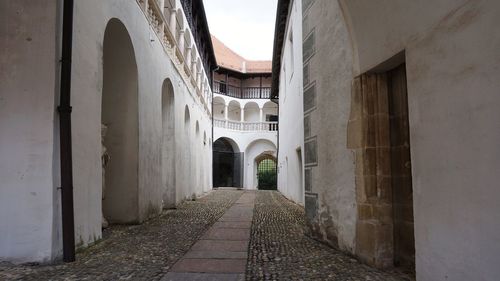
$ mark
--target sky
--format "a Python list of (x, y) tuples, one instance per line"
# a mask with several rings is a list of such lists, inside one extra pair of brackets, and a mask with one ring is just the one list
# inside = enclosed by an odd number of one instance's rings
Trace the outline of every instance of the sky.
[(237, 53), (249, 60), (271, 60), (273, 47), (275, 18), (277, 5), (277, 0), (203, 0), (209, 26), (210, 32), (227, 46)]

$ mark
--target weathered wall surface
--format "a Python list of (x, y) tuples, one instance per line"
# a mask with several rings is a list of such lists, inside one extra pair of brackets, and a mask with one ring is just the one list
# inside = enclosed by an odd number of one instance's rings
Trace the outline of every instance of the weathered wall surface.
[[(311, 145), (312, 156), (316, 152), (318, 165), (312, 169), (312, 189), (318, 197), (306, 202), (309, 219), (319, 221), (319, 232), (337, 224), (338, 246), (352, 252), (356, 246), (354, 242), (356, 213), (355, 209), (354, 158), (345, 145), (352, 78), (367, 71), (386, 71), (406, 61), (414, 205), (416, 262), (416, 280), (496, 280), (500, 278), (500, 271), (495, 263), (499, 250), (500, 224), (500, 212), (497, 200), (499, 192), (495, 176), (500, 166), (500, 161), (497, 156), (500, 133), (498, 122), (500, 99), (497, 93), (499, 85), (500, 37), (496, 31), (499, 24), (500, 3), (491, 0), (475, 1), (387, 1), (382, 2), (362, 0), (337, 1), (315, 0), (305, 13), (304, 28), (305, 44), (314, 46), (309, 53), (304, 44), (305, 62), (310, 53), (308, 76), (316, 82), (316, 108), (311, 115), (311, 133), (317, 136), (317, 145)], [(307, 41), (308, 30), (314, 30), (315, 40)], [(405, 54), (394, 61), (387, 61), (403, 50)], [(323, 211), (326, 215), (326, 220), (320, 219)], [(306, 137), (305, 152), (309, 145)]]
[[(196, 92), (189, 89), (156, 35), (136, 1), (107, 0), (75, 1), (74, 18), (72, 84), (72, 121), (75, 233), (77, 247), (85, 246), (101, 238), (102, 181), (101, 144), (101, 108), (103, 85), (103, 44), (106, 27), (111, 19), (123, 23), (130, 38), (137, 66), (138, 120), (138, 142), (137, 146), (138, 174), (135, 201), (129, 204), (137, 206), (136, 222), (141, 222), (158, 214), (162, 208), (207, 191), (211, 188), (211, 149), (209, 137), (211, 130), (210, 116), (204, 109)], [(0, 156), (1, 193), (0, 200), (0, 260), (46, 262), (60, 257), (61, 249), (59, 194), (59, 164), (57, 133), (57, 114), (55, 110), (58, 94), (59, 27), (57, 5), (61, 1), (0, 1), (1, 68), (0, 101), (1, 113)], [(171, 81), (174, 94), (175, 144), (167, 150), (183, 163), (175, 166), (175, 191), (167, 190), (162, 175), (167, 167), (162, 167), (162, 85), (167, 77)], [(184, 110), (187, 105), (191, 118), (190, 127), (184, 128)], [(183, 133), (185, 129), (191, 133), (187, 139)], [(176, 197), (164, 201), (166, 194)]]
[[(210, 156), (208, 144), (201, 146), (202, 140), (196, 139), (195, 125), (198, 120), (202, 136), (204, 132), (210, 132), (210, 118), (203, 110), (198, 100), (193, 97), (145, 17), (142, 11), (135, 1), (77, 1), (75, 6), (74, 65), (72, 96), (73, 105), (74, 171), (81, 171), (75, 174), (75, 199), (75, 219), (77, 231), (77, 242), (84, 245), (100, 237), (101, 174), (100, 139), (102, 76), (102, 47), (105, 27), (110, 19), (115, 18), (121, 21), (128, 30), (134, 48), (138, 70), (139, 120), (139, 167), (138, 190), (139, 222), (159, 213), (162, 207), (162, 196), (165, 191), (162, 185), (161, 147), (162, 133), (162, 123), (161, 98), (163, 81), (167, 78), (172, 81), (175, 107), (175, 148), (171, 148), (170, 153), (175, 153), (181, 161), (189, 161), (188, 165), (176, 165), (176, 199), (177, 203), (195, 194), (199, 195), (210, 188), (210, 182), (206, 180), (198, 185), (196, 179), (201, 178), (194, 173), (204, 170), (211, 171), (210, 162), (195, 161), (194, 156), (200, 155)], [(184, 131), (184, 111), (186, 104), (189, 109), (191, 117), (188, 140)], [(184, 156), (189, 155), (191, 160)]]
[(339, 4), (335, 1), (308, 1), (304, 7), (303, 30), (304, 77), (304, 120), (306, 192), (306, 209), (311, 227), (311, 235), (327, 242), (333, 246), (350, 252), (354, 252), (355, 242), (356, 210), (355, 200), (354, 157), (351, 151), (347, 150), (347, 123), (349, 119), (352, 70), (352, 53), (348, 33)]
[(7, 259), (17, 262), (41, 261), (48, 262), (59, 254), (61, 245), (59, 241), (61, 235), (60, 224), (59, 174), (59, 159), (56, 106), (58, 97), (58, 75), (59, 41), (58, 1), (52, 0), (42, 1), (0, 1), (0, 179), (0, 260)]
[(282, 68), (280, 72), (279, 123), (280, 121), (278, 164), (278, 188), (280, 192), (290, 199), (299, 204), (304, 205), (304, 180), (303, 167), (304, 123), (302, 114), (303, 110), (303, 99), (302, 54), (302, 1), (294, 1), (289, 10), (289, 18), (286, 29), (281, 61)]

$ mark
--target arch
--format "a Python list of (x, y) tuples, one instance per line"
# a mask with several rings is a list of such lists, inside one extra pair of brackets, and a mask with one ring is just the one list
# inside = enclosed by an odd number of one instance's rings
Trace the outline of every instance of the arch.
[(261, 160), (264, 155), (276, 157), (276, 145), (271, 141), (267, 139), (256, 139), (247, 146), (245, 150), (245, 185), (247, 188), (256, 189), (258, 185), (257, 168), (257, 160)]
[(214, 144), (214, 151), (215, 149), (216, 142), (220, 141), (221, 140), (227, 143), (231, 146), (232, 152), (236, 152), (234, 153), (241, 152), (240, 149), (240, 148), (236, 142), (231, 138), (227, 137), (221, 137), (216, 140), (215, 140), (213, 144)]
[(214, 142), (213, 147), (213, 187), (241, 187), (241, 171), (242, 169), (241, 164), (242, 154), (240, 153), (234, 140), (225, 137), (221, 137)]
[(270, 119), (273, 119), (269, 116), (274, 116), (278, 115), (278, 105), (275, 103), (271, 101), (267, 101), (269, 102), (264, 103), (263, 107), (262, 107), (263, 121), (270, 121)]
[(214, 119), (224, 120), (225, 119), (226, 101), (220, 96), (215, 96), (213, 99), (213, 115)]
[(162, 141), (161, 145), (162, 153), (161, 159), (162, 167), (162, 185), (164, 189), (163, 196), (164, 207), (171, 207), (175, 206), (176, 191), (175, 188), (175, 113), (174, 90), (171, 80), (167, 78), (164, 81), (162, 87)]
[(227, 116), (228, 120), (235, 121), (241, 121), (241, 106), (239, 102), (235, 100), (231, 100), (228, 105), (228, 109)]
[(277, 162), (276, 157), (269, 152), (264, 152), (255, 158), (255, 166), (257, 178), (257, 188), (265, 190), (277, 190)]
[(244, 107), (244, 121), (247, 122), (259, 122), (260, 120), (260, 110), (259, 106), (256, 102), (250, 101), (252, 102), (247, 102)]
[(103, 157), (103, 199), (102, 204), (103, 216), (112, 223), (135, 223), (139, 222), (138, 201), (138, 147), (139, 143), (138, 136), (138, 72), (134, 49), (131, 38), (125, 26), (120, 20), (113, 18), (107, 24), (104, 35), (103, 44), (103, 83), (101, 113), (101, 121), (103, 125), (103, 150), (107, 150)]
[[(184, 123), (185, 125), (189, 125), (190, 123), (190, 113), (188, 105), (185, 105), (184, 118)], [(189, 127), (185, 127), (185, 129), (187, 130), (186, 128), (190, 128)]]
[(191, 174), (193, 170), (192, 166), (193, 162), (191, 158), (192, 154), (191, 122), (191, 116), (189, 106), (185, 104), (184, 115), (184, 121), (183, 152), (184, 152), (180, 161), (183, 172), (183, 199), (186, 199), (192, 196), (194, 188)]

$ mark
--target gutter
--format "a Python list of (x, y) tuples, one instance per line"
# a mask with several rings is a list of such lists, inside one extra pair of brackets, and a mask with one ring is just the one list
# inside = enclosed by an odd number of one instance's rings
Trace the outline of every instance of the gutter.
[(281, 67), (281, 59), (286, 26), (288, 15), (290, 0), (279, 0), (278, 2), (276, 15), (275, 30), (273, 47), (272, 70), (271, 100), (278, 104), (279, 94), (279, 79)]
[(60, 94), (59, 105), (57, 109), (59, 113), (60, 146), (61, 188), (62, 222), (63, 248), (63, 258), (64, 262), (71, 262), (75, 261), (74, 215), (73, 198), (72, 150), (71, 127), (71, 116), (72, 108), (70, 103), (71, 93), (71, 69), (72, 47), (73, 25), (73, 16), (74, 0), (63, 0), (63, 15), (62, 38), (61, 74), (60, 81)]

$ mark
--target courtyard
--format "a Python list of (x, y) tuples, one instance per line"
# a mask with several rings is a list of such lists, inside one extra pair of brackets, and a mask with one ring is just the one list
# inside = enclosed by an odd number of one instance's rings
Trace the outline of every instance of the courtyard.
[(78, 252), (76, 262), (47, 265), (32, 264), (16, 265), (5, 263), (0, 264), (0, 280), (381, 280), (386, 281), (411, 279), (400, 273), (377, 270), (362, 264), (350, 256), (309, 238), (304, 233), (305, 226), (303, 208), (291, 202), (276, 191), (244, 191), (223, 189), (213, 191), (194, 201), (186, 201), (174, 209), (164, 210), (158, 218), (152, 219), (141, 225), (121, 225), (113, 226), (105, 230), (103, 238), (93, 245)]

